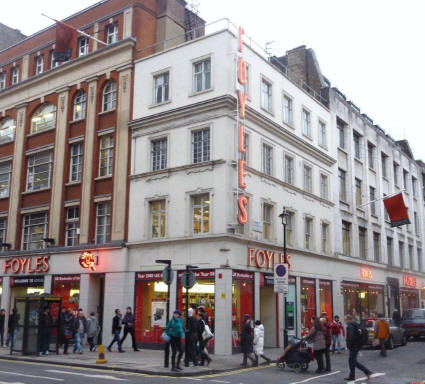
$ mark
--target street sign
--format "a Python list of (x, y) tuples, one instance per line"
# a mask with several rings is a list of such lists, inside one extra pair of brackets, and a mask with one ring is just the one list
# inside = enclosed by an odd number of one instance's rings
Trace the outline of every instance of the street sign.
[(289, 271), (288, 264), (276, 264), (274, 268), (274, 292), (281, 293), (285, 295), (285, 297), (288, 293), (288, 279)]
[(195, 285), (196, 281), (196, 277), (194, 272), (192, 271), (185, 271), (182, 276), (181, 279), (181, 283), (184, 288), (189, 289), (190, 289)]
[(172, 271), (170, 266), (166, 266), (168, 267), (165, 267), (162, 273), (162, 279), (165, 284), (169, 285), (172, 283), (174, 276), (174, 272)]

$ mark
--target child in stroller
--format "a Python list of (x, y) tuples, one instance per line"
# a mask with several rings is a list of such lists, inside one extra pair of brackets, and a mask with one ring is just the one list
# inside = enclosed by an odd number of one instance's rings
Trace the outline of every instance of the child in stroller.
[(303, 372), (307, 370), (310, 362), (314, 359), (313, 355), (313, 351), (311, 346), (306, 340), (293, 337), (289, 342), (288, 346), (284, 350), (282, 354), (277, 361), (277, 367), (284, 370), (286, 366), (292, 369), (298, 373)]

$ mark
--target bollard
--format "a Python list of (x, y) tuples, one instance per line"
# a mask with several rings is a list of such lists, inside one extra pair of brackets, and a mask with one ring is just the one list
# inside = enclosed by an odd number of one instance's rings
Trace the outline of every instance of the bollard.
[(102, 364), (107, 363), (107, 361), (105, 357), (105, 347), (102, 345), (99, 346), (98, 359), (96, 360), (96, 364)]

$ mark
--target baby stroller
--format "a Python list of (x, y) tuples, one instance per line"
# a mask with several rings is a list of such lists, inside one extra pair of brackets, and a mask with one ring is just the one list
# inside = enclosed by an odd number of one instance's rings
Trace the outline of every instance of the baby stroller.
[(284, 350), (282, 355), (278, 358), (277, 363), (277, 367), (283, 370), (287, 367), (293, 370), (298, 373), (306, 371), (308, 368), (309, 364), (313, 359), (313, 351), (312, 347), (306, 340), (293, 337), (288, 346)]

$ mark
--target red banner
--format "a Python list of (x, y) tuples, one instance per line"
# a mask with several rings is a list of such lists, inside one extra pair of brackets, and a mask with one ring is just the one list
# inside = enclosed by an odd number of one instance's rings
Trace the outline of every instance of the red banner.
[(391, 227), (397, 227), (406, 224), (410, 224), (410, 222), (407, 209), (404, 203), (403, 197), (402, 193), (397, 194), (397, 195), (384, 199), (384, 204), (390, 219)]

